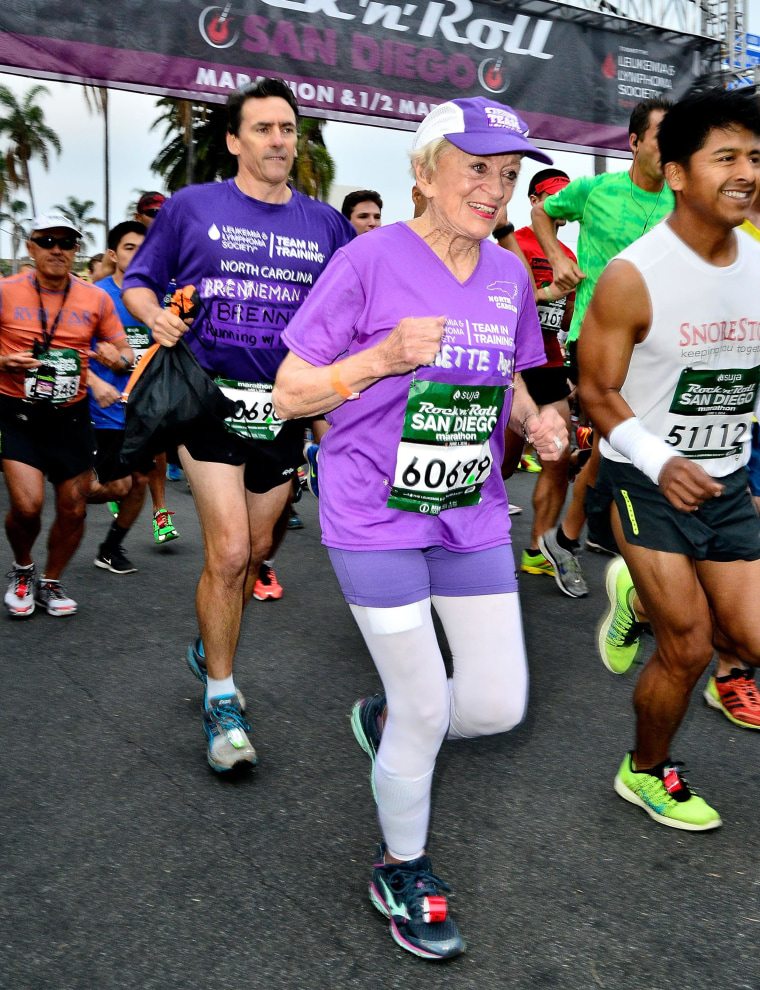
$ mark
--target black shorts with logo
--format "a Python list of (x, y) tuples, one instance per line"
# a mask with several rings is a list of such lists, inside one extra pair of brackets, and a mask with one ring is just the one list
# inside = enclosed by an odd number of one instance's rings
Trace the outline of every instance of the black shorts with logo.
[(89, 404), (86, 398), (65, 406), (46, 401), (29, 401), (0, 395), (0, 429), (2, 447), (0, 458), (30, 465), (43, 473), (54, 484), (59, 484), (92, 469), (95, 458), (95, 441), (89, 413)]
[(195, 421), (191, 432), (184, 435), (182, 440), (189, 453), (195, 460), (239, 466), (245, 465), (244, 481), (245, 489), (256, 494), (263, 494), (290, 480), (304, 461), (303, 451), (305, 420), (291, 420), (284, 423), (278, 435), (272, 441), (244, 440), (228, 431), (218, 422), (210, 418), (204, 421)]
[(749, 494), (747, 470), (743, 468), (716, 480), (725, 486), (721, 497), (706, 500), (693, 514), (676, 509), (649, 478), (631, 464), (615, 462), (602, 457), (595, 487), (587, 493), (585, 502), (590, 526), (599, 533), (605, 525), (611, 538), (610, 509), (613, 500), (617, 507), (626, 541), (631, 544), (666, 552), (684, 555), (694, 559), (727, 562), (738, 560), (755, 560), (760, 558), (760, 519)]

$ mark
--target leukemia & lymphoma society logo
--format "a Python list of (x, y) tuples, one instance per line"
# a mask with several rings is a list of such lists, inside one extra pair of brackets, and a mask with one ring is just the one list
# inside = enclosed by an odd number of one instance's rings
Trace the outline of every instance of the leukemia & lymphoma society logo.
[(228, 2), (224, 7), (218, 6), (208, 6), (201, 13), (199, 19), (199, 30), (205, 42), (216, 49), (222, 49), (229, 48), (236, 43), (240, 32), (234, 27), (236, 18), (228, 16), (232, 5)]
[(503, 61), (503, 56), (498, 57), (485, 59), (480, 64), (478, 68), (478, 77), (480, 82), (483, 87), (493, 93), (503, 93), (509, 86), (510, 81), (502, 65)]

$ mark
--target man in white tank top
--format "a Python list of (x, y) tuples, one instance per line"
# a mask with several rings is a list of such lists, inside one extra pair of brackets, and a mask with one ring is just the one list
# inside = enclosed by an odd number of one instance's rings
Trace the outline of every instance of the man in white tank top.
[(615, 780), (615, 791), (664, 825), (694, 831), (716, 828), (722, 823), (717, 812), (691, 791), (669, 748), (687, 708), (692, 690), (712, 658), (715, 620), (715, 645), (754, 666), (760, 665), (760, 627), (755, 618), (760, 586), (760, 531), (747, 487), (751, 424), (760, 393), (760, 307), (757, 294), (760, 245), (733, 230), (746, 219), (760, 181), (760, 109), (755, 99), (736, 91), (715, 90), (683, 99), (663, 118), (658, 137), (665, 177), (677, 200), (674, 214), (611, 261), (601, 277), (584, 322), (579, 347), (581, 401), (603, 438), (598, 490), (609, 493), (612, 529), (656, 638), (656, 650), (642, 671), (633, 697), (637, 717), (636, 748), (626, 756)]

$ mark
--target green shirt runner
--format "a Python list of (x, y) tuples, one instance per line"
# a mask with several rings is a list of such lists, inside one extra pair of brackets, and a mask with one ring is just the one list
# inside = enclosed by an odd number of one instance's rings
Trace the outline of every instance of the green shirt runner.
[(553, 218), (580, 222), (580, 228), (577, 253), (579, 268), (588, 276), (577, 285), (574, 313), (568, 337), (569, 342), (577, 340), (582, 322), (596, 283), (607, 263), (614, 257), (671, 213), (674, 207), (674, 197), (666, 183), (658, 193), (648, 192), (633, 184), (627, 170), (576, 179), (557, 193), (547, 198), (543, 204), (546, 214)]

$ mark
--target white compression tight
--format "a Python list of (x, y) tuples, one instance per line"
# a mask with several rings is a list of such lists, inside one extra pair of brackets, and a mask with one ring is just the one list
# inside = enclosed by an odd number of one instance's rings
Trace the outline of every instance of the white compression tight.
[[(390, 854), (397, 859), (409, 860), (421, 855), (427, 842), (432, 776), (438, 751), (444, 739), (461, 739), (507, 731), (523, 720), (527, 699), (528, 677), (518, 593), (461, 597), (434, 597), (414, 604), (392, 608), (350, 606), (383, 682), (389, 709), (375, 765), (374, 777), (381, 829)], [(432, 620), (431, 601), (442, 623), (453, 657), (453, 677), (448, 680)]]

